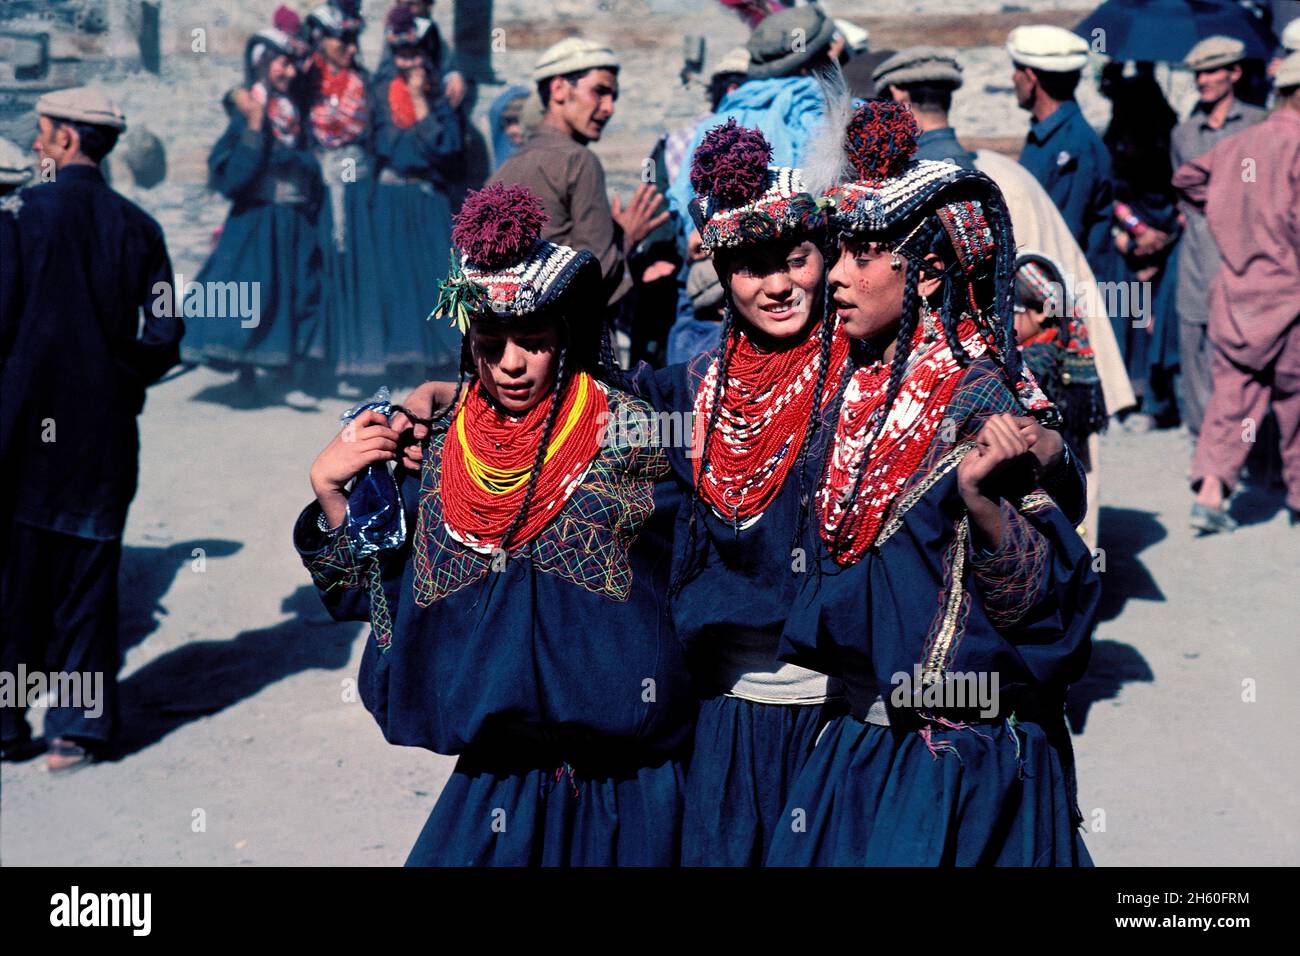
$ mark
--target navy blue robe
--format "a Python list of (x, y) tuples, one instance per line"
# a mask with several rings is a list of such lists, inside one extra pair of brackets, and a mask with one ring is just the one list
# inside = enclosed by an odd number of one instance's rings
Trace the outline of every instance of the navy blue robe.
[[(444, 434), (431, 441), (420, 476), (406, 476), (401, 489), (407, 509), (408, 544), (377, 562), (359, 562), (345, 530), (326, 537), (315, 527), (319, 506), (309, 505), (294, 528), (295, 544), (335, 619), (372, 621), (360, 675), (361, 698), (390, 742), (461, 756), (407, 862), (424, 865), (675, 865), (678, 861), (684, 764), (696, 705), (665, 602), (671, 549), (668, 538), (678, 495), (661, 448), (616, 437), (606, 443), (556, 519), (497, 571), (492, 558), (461, 545), (444, 526), (439, 487)], [(610, 414), (648, 422), (646, 405), (611, 389)]]
[[(1003, 500), (1004, 542), (992, 555), (976, 551), (956, 483), (956, 465), (989, 415), (1018, 410), (1015, 398), (992, 361), (978, 358), (965, 372), (946, 415), (957, 427), (935, 436), (920, 467), (894, 500), (874, 544), (856, 563), (843, 567), (824, 556), (820, 576), (807, 575), (783, 632), (781, 657), (843, 679), (852, 713), (832, 719), (794, 785), (766, 862), (770, 865), (1076, 865), (1090, 862), (1076, 830), (1072, 759), (1063, 714), (1065, 688), (1086, 669), (1100, 584), (1075, 525), (1040, 488)], [(944, 673), (996, 675), (998, 704), (978, 709), (953, 700), (916, 706), (897, 675), (907, 675), (917, 687), (918, 667)], [(875, 720), (880, 696), (889, 724)]]
[(221, 368), (244, 367), (286, 368), (294, 365), (316, 334), (320, 305), (320, 252), (316, 226), (322, 189), (319, 168), (302, 135), (296, 145), (288, 146), (273, 135), (269, 118), (259, 132), (249, 129), (243, 115), (235, 111), (230, 124), (209, 155), (209, 186), (232, 201), (217, 247), (195, 280), (199, 283), (256, 283), (259, 313), (256, 326), (244, 327), (250, 319), (237, 315), (206, 314), (192, 319), (183, 354), (186, 360), (206, 363)]
[[(699, 573), (686, 582), (672, 602), (674, 623), (702, 698), (688, 782), (683, 839), (683, 865), (759, 866), (778, 825), (790, 784), (799, 772), (828, 716), (839, 712), (841, 703), (832, 698), (824, 703), (764, 702), (728, 695), (728, 687), (716, 686), (718, 644), (741, 632), (770, 635), (773, 666), (779, 633), (807, 568), (815, 558), (818, 542), (805, 506), (816, 487), (838, 409), (838, 397), (821, 409), (819, 427), (804, 438), (810, 442), (802, 471), (794, 467), (757, 522), (739, 530), (701, 501), (697, 515), (696, 544)], [(646, 365), (639, 366), (632, 383), (661, 412), (677, 413), (686, 441), (672, 441), (669, 458), (688, 498), (694, 486), (698, 450), (690, 447), (689, 415), (710, 362), (720, 353), (714, 351), (652, 374)], [(674, 545), (674, 577), (689, 559), (689, 499), (678, 516)], [(837, 396), (842, 383), (830, 383)]]
[(351, 141), (333, 148), (323, 148), (312, 132), (308, 108), (303, 113), (325, 184), (325, 193), (317, 232), (322, 256), (322, 300), (324, 320), (307, 348), (311, 359), (323, 363), (326, 374), (344, 377), (382, 377), (393, 363), (388, 355), (381, 289), (389, 279), (383, 238), (375, 218), (374, 203), (377, 184), (377, 158), (374, 151), (375, 104), (368, 77), (362, 70), (367, 106), (367, 126)]
[(446, 183), (462, 169), (464, 146), (459, 118), (442, 95), (430, 96), (430, 115), (406, 129), (394, 124), (387, 96), (393, 73), (381, 72), (375, 83), (372, 98), (375, 111), (375, 147), (381, 170), (373, 202), (376, 231), (386, 269), (380, 292), (386, 326), (386, 353), (389, 363), (414, 365), (425, 371), (459, 363), (461, 336), (448, 322), (427, 319), (437, 299), (439, 283), (446, 277), (451, 250), (451, 213)]
[(139, 443), (136, 418), (145, 404), (145, 390), (177, 363), (185, 322), (175, 314), (172, 269), (161, 228), (153, 218), (108, 186), (98, 166), (69, 164), (58, 171), (55, 180), (10, 194), (0, 212), (0, 372), (0, 506), (28, 526), (102, 542), (120, 538), (137, 483)]

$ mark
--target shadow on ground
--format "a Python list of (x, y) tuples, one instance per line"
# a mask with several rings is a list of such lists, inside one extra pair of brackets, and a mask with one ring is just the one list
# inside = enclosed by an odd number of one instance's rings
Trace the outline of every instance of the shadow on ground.
[(1097, 621), (1102, 622), (1116, 619), (1129, 599), (1164, 602), (1167, 598), (1140, 558), (1141, 552), (1165, 538), (1168, 533), (1154, 513), (1135, 509), (1102, 507), (1098, 546), (1105, 563), (1100, 568), (1103, 586)]
[[(1140, 557), (1142, 552), (1165, 538), (1168, 533), (1154, 513), (1135, 509), (1104, 507), (1101, 511), (1099, 550), (1105, 564), (1100, 567), (1103, 588), (1098, 609), (1098, 623), (1118, 618), (1129, 600), (1166, 601), (1166, 596)], [(1130, 682), (1150, 682), (1155, 678), (1148, 662), (1134, 646), (1116, 641), (1095, 640), (1087, 673), (1069, 689), (1066, 708), (1070, 728), (1076, 735), (1084, 730), (1089, 709), (1093, 703), (1117, 697), (1123, 685)]]
[(1069, 688), (1066, 705), (1066, 713), (1071, 731), (1076, 734), (1083, 733), (1089, 710), (1093, 703), (1116, 698), (1124, 684), (1131, 682), (1152, 682), (1154, 675), (1146, 659), (1131, 645), (1115, 641), (1099, 640), (1094, 642), (1092, 654), (1087, 672), (1082, 679)]
[(244, 631), (230, 640), (189, 642), (138, 669), (120, 684), (121, 731), (114, 759), (121, 759), (149, 747), (191, 721), (214, 714), (243, 701), (284, 678), (311, 669), (339, 669), (348, 665), (354, 640), (362, 629), (361, 623), (340, 625), (327, 618), (314, 587), (304, 585), (283, 600), (281, 610), (294, 616), (289, 620), (275, 626)]
[(159, 617), (170, 613), (160, 601), (182, 568), (195, 566), (194, 562), (231, 556), (243, 547), (241, 543), (228, 540), (201, 539), (162, 547), (127, 546), (123, 548), (119, 585), (119, 643), (122, 654), (141, 643), (159, 627)]

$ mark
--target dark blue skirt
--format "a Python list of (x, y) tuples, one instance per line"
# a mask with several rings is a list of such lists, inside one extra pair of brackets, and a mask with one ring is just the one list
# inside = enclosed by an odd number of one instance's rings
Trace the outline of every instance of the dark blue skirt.
[(187, 318), (182, 351), (184, 359), (226, 369), (245, 367), (286, 368), (302, 354), (303, 344), (314, 337), (319, 316), (320, 264), (316, 214), (311, 206), (284, 203), (234, 207), (226, 221), (218, 245), (195, 279), (196, 283), (246, 283), (240, 294), (249, 299), (256, 283), (258, 310), (256, 326), (244, 327), (245, 319), (238, 316), (207, 315)]
[(772, 866), (940, 866), (944, 865), (1091, 866), (1091, 860), (1071, 819), (1074, 802), (1058, 756), (1040, 725), (1023, 721), (1012, 730), (1006, 723), (958, 730), (935, 729), (928, 743), (920, 733), (867, 724), (850, 717), (833, 718), (791, 790), (784, 816), (800, 820), (800, 826), (779, 828), (765, 862)]
[(427, 371), (459, 365), (461, 334), (445, 319), (427, 319), (436, 304), (439, 284), (447, 277), (451, 243), (451, 212), (447, 196), (429, 184), (379, 184), (375, 191), (374, 212), (377, 240), (381, 245), (384, 270), (380, 291), (385, 327), (385, 355), (387, 363), (414, 366)]
[(667, 757), (641, 767), (585, 772), (566, 764), (553, 768), (513, 769), (505, 762), (468, 755), (461, 756), (405, 863), (409, 866), (677, 866), (679, 859), (685, 768), (683, 761)]
[(324, 362), (327, 372), (340, 376), (383, 376), (387, 370), (388, 361), (381, 285), (388, 277), (384, 260), (384, 248), (374, 215), (373, 202), (378, 186), (373, 178), (366, 177), (343, 186), (341, 241), (336, 237), (335, 217), (328, 193), (320, 216), (319, 241), (322, 251), (322, 290), (325, 320), (323, 332), (311, 342), (310, 357)]
[(792, 705), (759, 703), (728, 696), (720, 696), (701, 702), (687, 784), (682, 843), (682, 863), (686, 866), (760, 866), (775, 834), (789, 827), (789, 819), (783, 812), (790, 787), (813, 751), (817, 736), (837, 704)]

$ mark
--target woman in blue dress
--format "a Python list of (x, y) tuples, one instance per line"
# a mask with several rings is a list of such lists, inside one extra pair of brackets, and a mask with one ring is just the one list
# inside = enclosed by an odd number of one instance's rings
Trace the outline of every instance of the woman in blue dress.
[[(717, 350), (655, 372), (642, 362), (628, 379), (630, 389), (651, 403), (674, 473), (691, 502), (678, 514), (671, 590), (673, 620), (702, 700), (688, 779), (682, 853), (684, 865), (759, 866), (779, 826), (788, 791), (828, 718), (845, 707), (839, 684), (817, 670), (776, 659), (781, 629), (820, 546), (808, 514), (829, 438), (833, 434), (839, 394), (849, 371), (849, 341), (827, 309), (824, 287), (827, 236), (825, 207), (805, 191), (800, 170), (769, 165), (770, 149), (761, 133), (730, 122), (709, 130), (694, 158), (692, 213), (726, 290), (722, 342)], [(429, 385), (411, 398), (445, 404), (450, 385)]]
[(806, 576), (782, 635), (781, 659), (820, 669), (842, 680), (851, 713), (832, 718), (795, 782), (766, 862), (770, 865), (1078, 865), (1090, 862), (1079, 835), (1071, 752), (1063, 716), (1065, 688), (1086, 669), (1100, 583), (1073, 523), (1044, 491), (1029, 451), (1037, 439), (1028, 412), (1050, 417), (1053, 411), (1021, 366), (1011, 330), (1014, 244), (1002, 195), (988, 177), (943, 162), (910, 162), (916, 127), (906, 108), (872, 101), (857, 109), (844, 140), (857, 178), (829, 191), (843, 247), (829, 279), (836, 314), (863, 352), (845, 391), (826, 468), (812, 507), (823, 542), (817, 574)]
[(386, 269), (379, 291), (386, 330), (385, 350), (388, 364), (416, 367), (422, 376), (437, 368), (456, 366), (460, 352), (459, 337), (453, 327), (424, 321), (446, 271), (451, 249), (451, 212), (445, 184), (458, 176), (464, 163), (460, 119), (441, 92), (441, 79), (426, 47), (425, 34), (433, 27), (429, 20), (418, 20), (409, 6), (394, 6), (386, 22), (386, 44), (391, 55), (380, 69), (373, 88), (375, 147), (380, 166), (374, 198), (374, 219)]
[(369, 76), (356, 60), (359, 32), (365, 27), (354, 0), (340, 1), (312, 9), (305, 20), (313, 51), (303, 83), (306, 92), (308, 128), (325, 184), (325, 198), (318, 228), (322, 259), (324, 322), (307, 346), (309, 357), (323, 365), (324, 376), (336, 384), (341, 394), (359, 394), (355, 379), (382, 376), (387, 370), (385, 323), (380, 288), (388, 278), (381, 237), (373, 212), (376, 170)]
[(848, 340), (825, 313), (826, 216), (823, 209), (805, 189), (799, 169), (769, 165), (771, 148), (761, 133), (730, 121), (709, 131), (693, 156), (691, 212), (726, 292), (720, 346), (689, 361), (652, 373), (642, 364), (631, 380), (656, 409), (693, 423), (689, 441), (674, 442), (669, 456), (690, 499), (677, 520), (672, 597), (674, 622), (702, 699), (688, 780), (683, 838), (683, 865), (759, 866), (779, 820), (789, 784), (801, 767), (827, 717), (842, 705), (839, 688), (821, 673), (775, 659), (781, 628), (814, 544), (806, 511), (833, 423), (836, 399), (848, 369)]
[(277, 27), (260, 31), (251, 37), (245, 51), (246, 84), (233, 92), (230, 124), (209, 154), (210, 186), (233, 202), (216, 248), (196, 279), (201, 289), (208, 283), (240, 283), (257, 298), (256, 322), (251, 324), (237, 311), (190, 320), (183, 346), (184, 359), (226, 369), (239, 369), (243, 383), (251, 384), (256, 367), (290, 373), (301, 356), (300, 344), (313, 336), (319, 308), (319, 252), (316, 235), (321, 189), (319, 168), (308, 145), (298, 105), (290, 93), (304, 49), (294, 35)]
[(601, 348), (600, 268), (592, 255), (540, 240), (543, 207), (525, 188), (497, 184), (469, 197), (452, 235), (463, 257), (444, 286), (438, 309), (465, 331), (462, 383), (450, 413), (434, 424), (419, 472), (398, 471), (406, 525), (399, 547), (364, 558), (366, 515), (351, 514), (344, 487), (364, 467), (396, 459), (399, 435), (377, 411), (364, 412), (321, 455), (311, 471), (317, 498), (295, 525), (295, 544), (333, 616), (372, 621), (360, 676), (362, 699), (390, 742), (460, 757), (407, 861), (414, 865), (673, 865), (678, 863), (684, 766), (696, 704), (667, 609), (671, 530), (678, 494), (663, 450), (650, 442), (649, 406), (604, 381), (608, 350)]

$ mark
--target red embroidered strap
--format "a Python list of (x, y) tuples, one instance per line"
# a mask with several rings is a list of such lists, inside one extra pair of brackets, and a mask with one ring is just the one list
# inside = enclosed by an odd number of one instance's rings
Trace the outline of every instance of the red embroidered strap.
[[(484, 550), (498, 545), (525, 501), (529, 472), (534, 462), (550, 405), (548, 397), (519, 417), (506, 414), (489, 401), (480, 385), (470, 390), (455, 415), (444, 444), (440, 492), (444, 516), (449, 530), (464, 543)], [(580, 373), (567, 383), (550, 441), (550, 447), (525, 518), (508, 543), (512, 549), (531, 541), (556, 517), (598, 452), (609, 412), (605, 390), (586, 373)], [(485, 466), (493, 474), (511, 473), (519, 478), (494, 488), (481, 479)]]
[[(816, 329), (802, 344), (783, 352), (761, 351), (744, 332), (738, 333), (723, 386), (716, 433), (709, 442), (707, 461), (697, 462), (695, 476), (701, 495), (719, 514), (736, 522), (761, 514), (781, 488), (800, 451), (814, 413), (813, 392), (819, 370), (821, 340)], [(694, 406), (696, 447), (701, 447), (712, 411), (721, 358), (714, 358), (698, 390)], [(848, 361), (849, 342), (836, 321), (828, 370), (818, 408), (825, 406), (834, 395)]]

